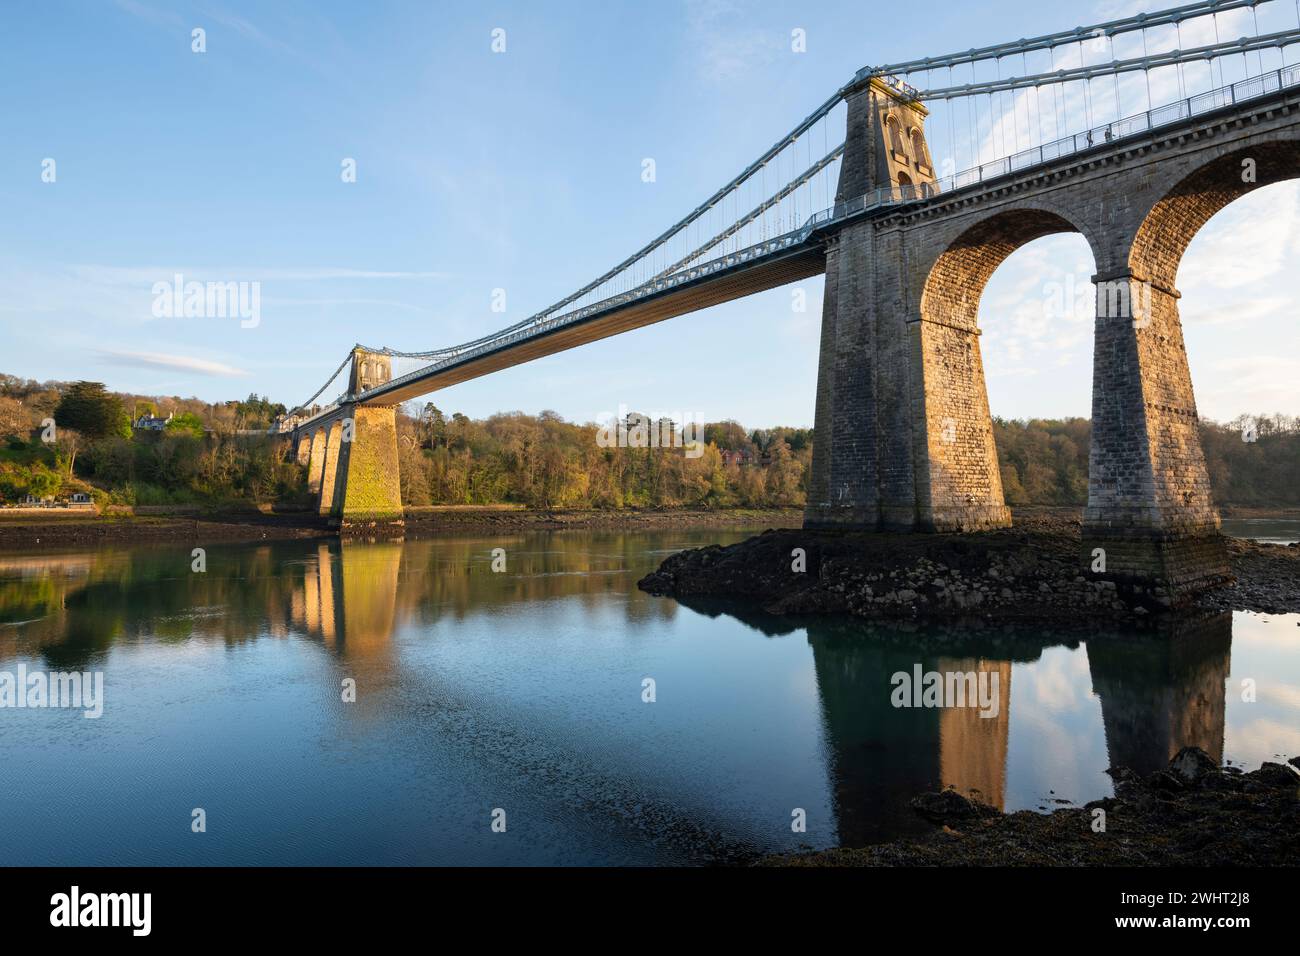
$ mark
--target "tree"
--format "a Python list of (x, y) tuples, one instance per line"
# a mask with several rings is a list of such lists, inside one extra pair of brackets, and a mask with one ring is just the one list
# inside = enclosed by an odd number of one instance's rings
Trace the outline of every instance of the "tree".
[(69, 386), (55, 410), (54, 417), (57, 427), (74, 429), (91, 439), (101, 439), (113, 436), (129, 438), (132, 433), (129, 418), (119, 397), (107, 392), (103, 383), (79, 381)]
[(804, 465), (795, 458), (784, 440), (776, 439), (769, 446), (771, 457), (771, 464), (766, 470), (766, 484), (767, 504), (780, 507), (788, 507), (805, 504), (805, 497), (800, 488)]
[(426, 402), (421, 413), (420, 422), (421, 441), (425, 447), (434, 448), (444, 440), (446, 423), (443, 413), (431, 402)]
[(164, 427), (166, 432), (191, 435), (196, 438), (202, 438), (205, 433), (205, 428), (201, 419), (196, 415), (189, 412), (183, 412), (172, 417)]
[(32, 422), (30, 413), (20, 400), (5, 396), (0, 396), (0, 439), (12, 436), (21, 436), (25, 438), (29, 435), (32, 427)]

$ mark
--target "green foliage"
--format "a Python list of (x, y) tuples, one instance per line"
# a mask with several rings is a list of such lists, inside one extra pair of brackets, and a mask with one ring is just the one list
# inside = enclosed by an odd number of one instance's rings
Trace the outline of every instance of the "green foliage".
[(205, 431), (204, 423), (197, 415), (187, 412), (183, 412), (173, 416), (164, 427), (165, 432), (172, 433), (187, 434), (197, 438), (203, 438)]
[(272, 403), (268, 398), (250, 394), (245, 401), (231, 403), (235, 410), (236, 424), (238, 428), (251, 430), (269, 428), (276, 417), (285, 414), (286, 406), (282, 403)]
[[(485, 421), (473, 421), (457, 412), (448, 421), (434, 406), (426, 406), (418, 420), (398, 415), (402, 500), (410, 505), (519, 503), (532, 508), (590, 508), (605, 509), (667, 507), (802, 507), (812, 447), (805, 437), (809, 430), (775, 429), (764, 433), (766, 457), (737, 422), (706, 424), (703, 434), (716, 440), (703, 446), (701, 455), (687, 458), (684, 447), (642, 448), (600, 447), (597, 425), (568, 423), (551, 411), (532, 416), (516, 413), (495, 415)], [(746, 451), (754, 463), (725, 465), (716, 439), (722, 439), (728, 451)], [(799, 452), (793, 451), (786, 437), (804, 432)]]
[(93, 440), (116, 436), (130, 438), (132, 424), (121, 400), (117, 395), (107, 392), (103, 383), (79, 381), (68, 386), (55, 410), (54, 417), (58, 427), (72, 429)]
[(41, 498), (56, 496), (63, 487), (64, 475), (59, 469), (50, 467), (42, 461), (34, 460), (21, 464), (12, 460), (0, 460), (0, 499), (10, 502), (15, 502), (28, 494)]
[[(1286, 415), (1243, 417), (1225, 425), (1207, 421), (1200, 422), (1200, 436), (1215, 504), (1260, 507), (1292, 507), (1300, 504), (1300, 421)], [(1087, 419), (1078, 418), (1063, 420), (993, 420), (1005, 500), (1011, 506), (1029, 504), (1082, 505), (1086, 502), (1091, 424)], [(1255, 425), (1255, 441), (1243, 441), (1243, 431), (1247, 425)]]
[[(683, 448), (601, 448), (596, 425), (567, 423), (553, 412), (499, 414), (479, 422), (457, 412), (448, 417), (430, 402), (414, 418), (398, 413), (399, 458), (402, 501), (411, 505), (519, 503), (532, 508), (749, 507), (801, 507), (805, 502), (814, 438), (812, 429), (782, 427), (749, 431), (732, 420), (705, 424), (703, 454), (687, 458)], [(164, 399), (172, 419), (163, 431), (132, 434), (125, 404), (157, 408), (153, 399), (111, 394), (99, 382), (41, 383), (0, 374), (0, 500), (12, 502), (29, 493), (41, 497), (88, 488), (100, 503), (159, 504), (245, 500), (307, 502), (306, 473), (285, 445), (263, 436), (241, 436), (239, 431), (265, 429), (286, 408), (261, 396), (210, 406), (196, 400)], [(1220, 506), (1300, 507), (1300, 419), (1275, 414), (1225, 423), (1201, 422), (1200, 432), (1215, 500)], [(1007, 504), (1083, 505), (1087, 496), (1090, 421), (1076, 418), (1061, 420), (994, 420), (993, 427)], [(41, 443), (35, 431), (43, 417), (55, 417), (60, 441), (56, 449)], [(1252, 442), (1241, 439), (1245, 425), (1253, 424)]]
[(994, 434), (1003, 481), (1004, 497), (1008, 505), (1039, 504), (1084, 504), (1087, 496), (1088, 459), (1091, 425), (1088, 419), (1074, 418), (1061, 421), (1033, 419), (1026, 421), (995, 418), (993, 422)]

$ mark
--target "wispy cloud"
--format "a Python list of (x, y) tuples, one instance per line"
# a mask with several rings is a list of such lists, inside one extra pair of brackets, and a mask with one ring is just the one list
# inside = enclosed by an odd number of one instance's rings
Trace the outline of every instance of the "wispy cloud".
[(270, 281), (381, 280), (396, 279), (441, 280), (452, 278), (450, 273), (435, 271), (385, 271), (335, 267), (263, 268), (248, 266), (201, 267), (165, 266), (121, 267), (86, 264), (70, 266), (70, 271), (78, 278), (107, 285), (149, 285), (158, 281), (170, 281), (174, 275), (180, 274), (188, 281), (232, 281), (238, 279)]
[(687, 22), (701, 72), (706, 79), (712, 82), (736, 79), (756, 72), (776, 58), (783, 49), (783, 36), (747, 25), (752, 19), (752, 12), (748, 12), (733, 0), (691, 0), (687, 7)]
[(181, 25), (183, 19), (173, 11), (161, 9), (133, 0), (115, 0), (115, 5), (124, 12), (132, 16), (152, 23), (174, 27)]
[(190, 372), (203, 375), (225, 377), (247, 377), (249, 372), (223, 363), (191, 357), (154, 352), (137, 352), (118, 350), (95, 350), (103, 363), (129, 367)]

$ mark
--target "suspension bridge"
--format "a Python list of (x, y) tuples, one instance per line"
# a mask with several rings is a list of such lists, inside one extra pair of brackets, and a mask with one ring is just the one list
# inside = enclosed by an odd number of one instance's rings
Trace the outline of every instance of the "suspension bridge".
[(1109, 575), (1162, 582), (1176, 596), (1222, 581), (1228, 573), (1197, 429), (1197, 416), (1178, 313), (1177, 268), (1188, 243), (1215, 212), (1254, 188), (1300, 175), (1300, 0), (1211, 0), (961, 52), (862, 69), (786, 135), (674, 225), (600, 276), (524, 320), (461, 344), (419, 352), (356, 344), (326, 383), (287, 419), (323, 514), (348, 523), (401, 519), (394, 410), (400, 403), (490, 372), (817, 274), (826, 274), (807, 527), (927, 531), (971, 530), (1009, 526), (993, 440), (976, 323), (980, 293), (998, 265), (1023, 244), (1052, 233), (1079, 232), (1089, 243), (1097, 269), (1091, 457), (1084, 543), (1105, 549)]

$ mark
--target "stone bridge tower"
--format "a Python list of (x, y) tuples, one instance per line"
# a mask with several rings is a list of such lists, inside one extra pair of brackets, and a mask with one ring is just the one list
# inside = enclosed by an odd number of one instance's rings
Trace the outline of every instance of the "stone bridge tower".
[[(897, 235), (881, 232), (871, 220), (852, 222), (827, 240), (825, 288), (816, 405), (816, 431), (805, 526), (867, 529), (949, 531), (1002, 527), (1010, 524), (998, 469), (974, 315), (962, 315), (960, 309), (923, 311), (910, 305), (906, 252)], [(891, 189), (902, 199), (937, 194), (933, 164), (924, 136), (925, 108), (900, 87), (871, 76), (846, 95), (848, 127), (836, 201), (848, 204), (879, 189)]]
[(390, 381), (392, 377), (391, 357), (381, 353), (368, 352), (357, 346), (352, 351), (352, 365), (349, 380), (349, 394), (353, 395)]
[[(1178, 606), (1192, 593), (1228, 580), (1231, 572), (1212, 497), (1178, 308), (1177, 271), (1190, 241), (1218, 210), (1261, 185), (1300, 177), (1300, 124), (1293, 105), (1263, 96), (1111, 142), (1108, 138), (1021, 168), (1005, 167), (987, 182), (939, 193), (924, 138), (925, 111), (905, 91), (876, 78), (864, 78), (846, 93), (848, 128), (837, 196), (839, 227), (823, 237), (826, 275), (816, 403), (816, 430), (805, 527), (944, 532), (989, 529), (1009, 526), (990, 417), (977, 322), (981, 296), (997, 267), (1023, 245), (1050, 234), (1075, 233), (1087, 241), (1097, 271), (1088, 503), (1083, 512), (1081, 574), (1156, 587), (1150, 594), (1162, 604)], [(883, 205), (864, 216), (854, 216), (859, 197), (875, 198), (882, 190), (915, 202)]]
[(364, 391), (392, 380), (391, 357), (367, 351), (358, 346), (353, 350), (347, 395), (333, 412), (298, 433), (298, 459), (308, 465), (308, 490), (318, 495), (319, 514), (343, 526), (401, 525), (404, 515), (401, 497), (395, 405), (360, 404), (355, 399)]

